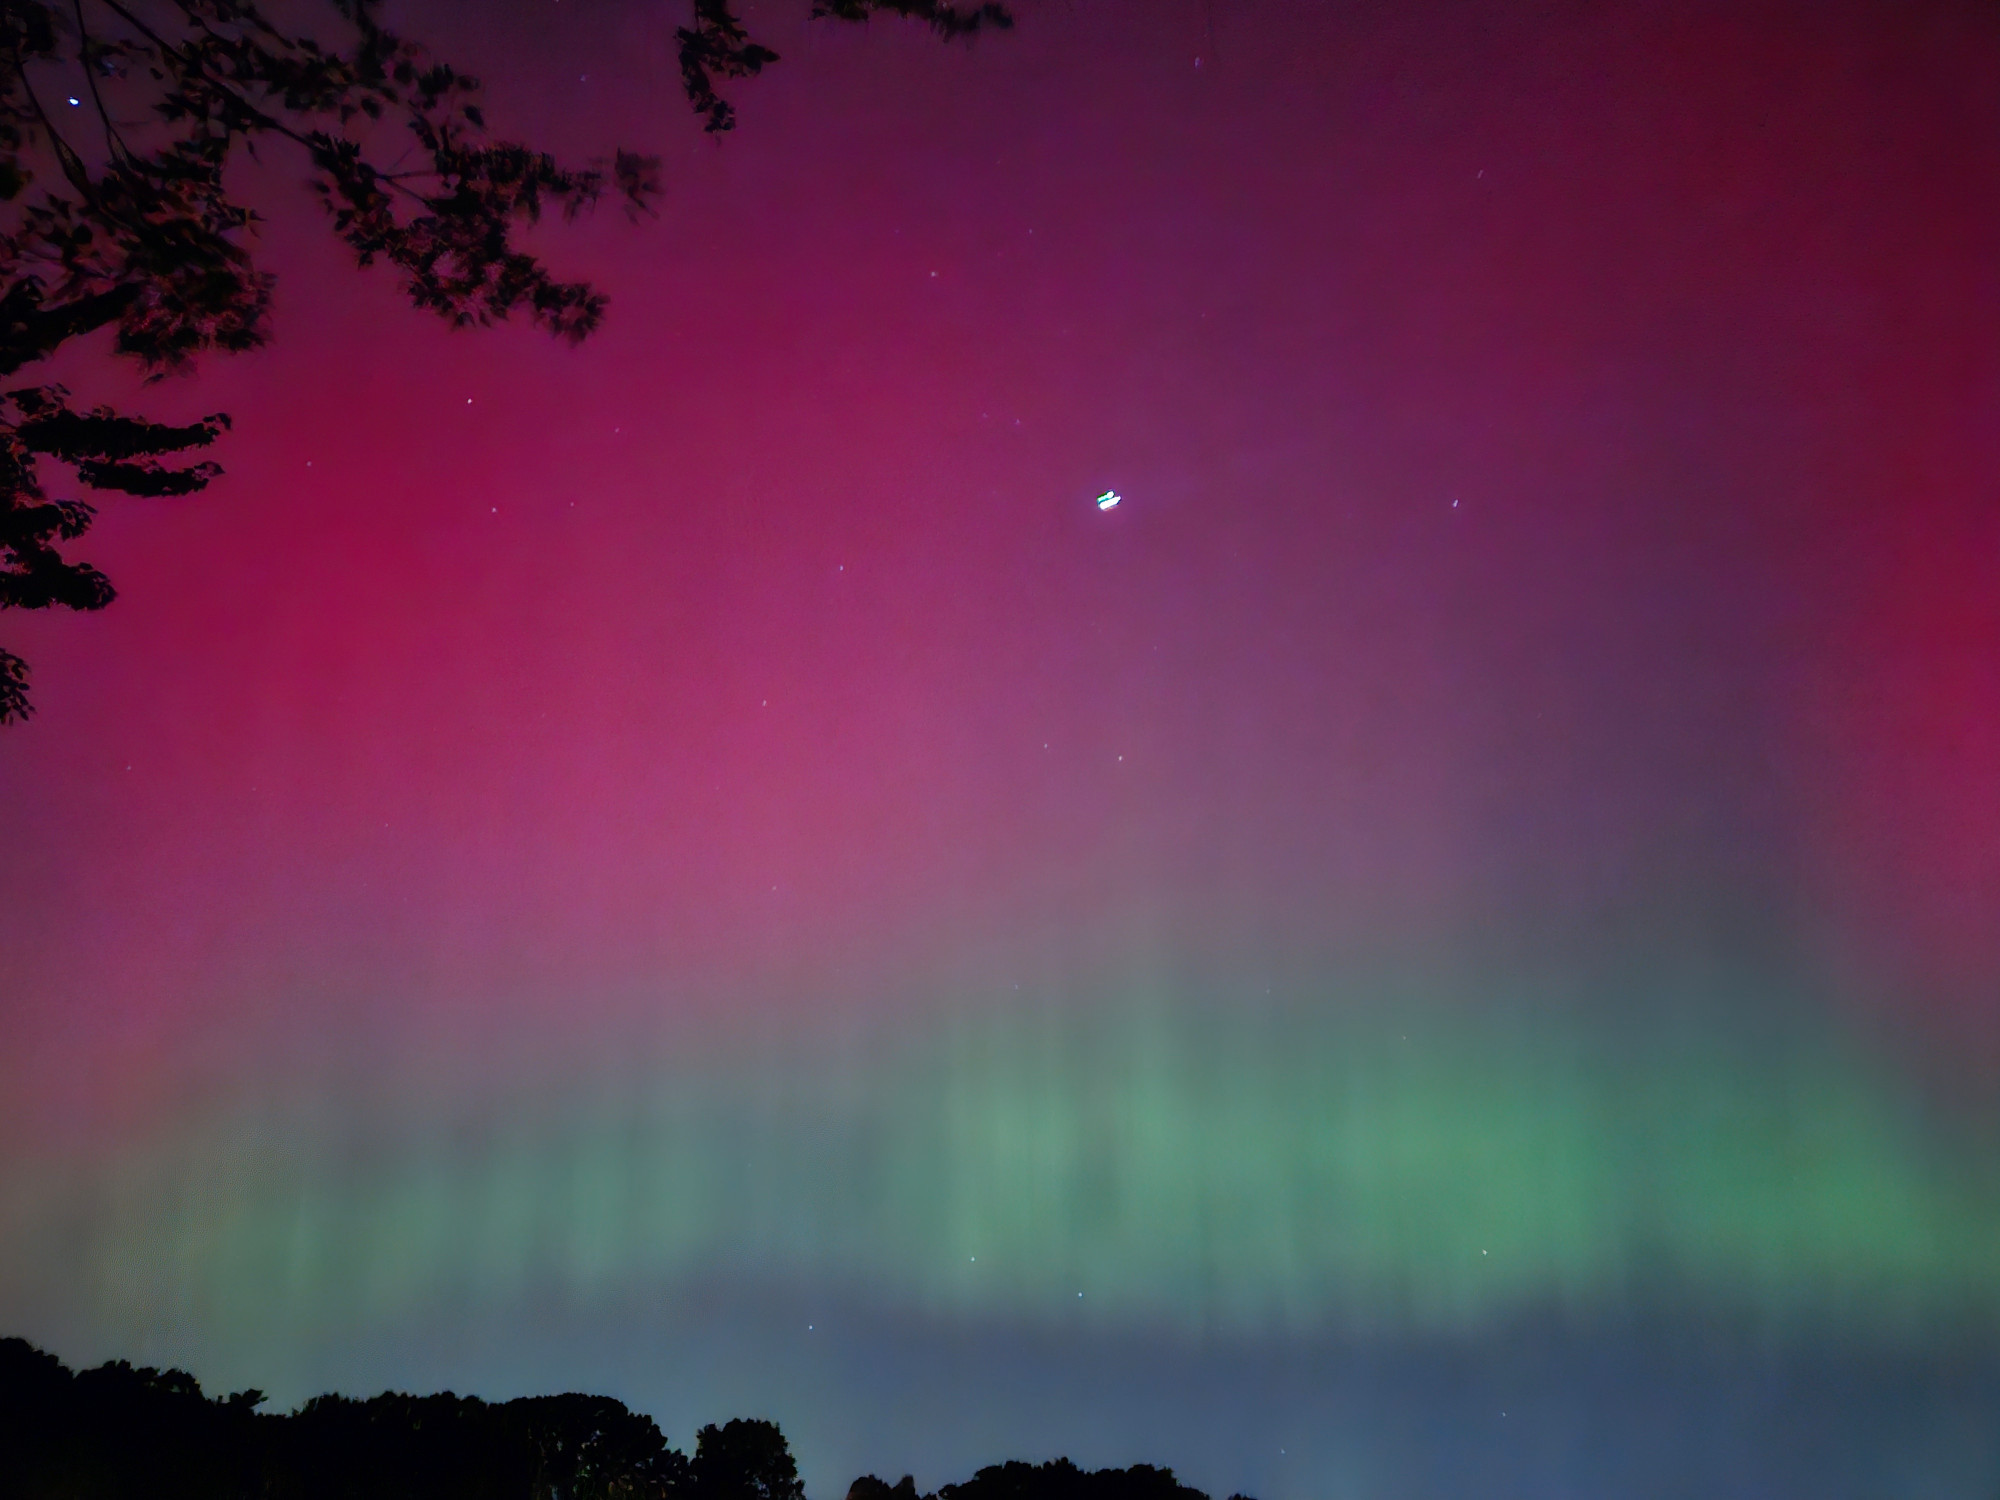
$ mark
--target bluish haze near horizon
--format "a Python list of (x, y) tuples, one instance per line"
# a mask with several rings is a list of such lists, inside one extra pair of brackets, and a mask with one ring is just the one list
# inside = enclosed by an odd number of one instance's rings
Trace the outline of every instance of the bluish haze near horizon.
[(58, 372), (77, 392), (176, 420), (227, 409), (226, 477), (197, 499), (109, 506), (82, 550), (122, 591), (103, 615), (0, 618), (34, 671), (38, 717), (0, 742), (0, 1322), (66, 1358), (182, 1364), (214, 1390), (603, 1390), (659, 1417), (674, 1442), (733, 1414), (779, 1419), (819, 1500), (866, 1470), (934, 1486), (1006, 1457), (1162, 1463), (1220, 1497), (1667, 1495), (1990, 1500), (2000, 1489), (2000, 79), (2000, 16), (1986, 4), (1022, 4), (1016, 32), (951, 49), (900, 23), (840, 29), (775, 3), (746, 13), (783, 61), (733, 92), (741, 128), (703, 139), (678, 90), (671, 6), (633, 0), (432, 1), (390, 18), (484, 80), (495, 125), (580, 160), (628, 144), (665, 156), (661, 219), (547, 227), (536, 244), (613, 298), (605, 328), (575, 350), (521, 329), (452, 334), (346, 263), (279, 152), (243, 176), (279, 286), (275, 344), (152, 389), (86, 350)]

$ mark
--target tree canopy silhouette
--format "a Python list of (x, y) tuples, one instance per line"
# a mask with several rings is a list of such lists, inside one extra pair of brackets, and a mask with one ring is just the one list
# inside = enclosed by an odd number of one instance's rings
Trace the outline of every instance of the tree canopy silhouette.
[[(290, 1415), (261, 1414), (262, 1393), (254, 1390), (211, 1400), (185, 1371), (137, 1369), (122, 1361), (73, 1374), (52, 1356), (19, 1339), (0, 1339), (0, 1494), (21, 1500), (224, 1500), (667, 1500), (691, 1495), (688, 1463), (652, 1421), (609, 1398), (574, 1394), (491, 1402), (447, 1393), (425, 1396), (388, 1393), (365, 1400), (318, 1396)], [(766, 1425), (786, 1463), (791, 1462), (777, 1428)]]
[[(602, 319), (607, 299), (586, 282), (563, 280), (520, 244), (520, 231), (549, 213), (572, 219), (611, 194), (634, 218), (654, 212), (661, 193), (659, 158), (624, 149), (579, 167), (488, 130), (477, 80), (381, 24), (378, 0), (323, 0), (331, 42), (281, 23), (255, 0), (0, 0), (0, 378), (16, 375), (79, 337), (110, 327), (114, 353), (136, 360), (152, 379), (190, 368), (201, 354), (251, 350), (269, 339), (272, 278), (251, 253), (256, 212), (232, 196), (224, 178), (236, 155), (279, 142), (300, 155), (311, 188), (360, 266), (390, 265), (413, 304), (463, 328), (522, 317), (571, 342), (588, 337)], [(146, 496), (190, 495), (221, 472), (212, 461), (176, 467), (160, 460), (212, 444), (228, 422), (219, 414), (185, 428), (155, 424), (100, 406), (79, 412), (59, 384), (9, 390), (0, 401), (0, 608), (102, 609), (115, 595), (108, 578), (63, 550), (90, 527), (95, 507), (79, 499), (49, 499), (43, 465), (53, 460), (83, 489)], [(719, 86), (760, 73), (778, 54), (747, 34), (734, 0), (689, 0), (688, 23), (675, 30), (682, 90), (709, 133), (734, 129), (736, 113)], [(811, 0), (813, 17), (852, 22), (887, 13), (920, 21), (949, 40), (1013, 24), (1002, 5), (941, 0)], [(26, 663), (0, 649), (0, 725), (31, 714)]]
[(697, 1500), (803, 1500), (803, 1489), (785, 1439), (775, 1423), (759, 1420), (732, 1419), (721, 1427), (704, 1426), (697, 1435), (697, 1450), (691, 1465), (691, 1478)]
[[(1082, 1470), (1065, 1457), (1041, 1464), (1012, 1461), (979, 1469), (969, 1481), (945, 1485), (934, 1494), (919, 1496), (912, 1476), (905, 1475), (894, 1487), (874, 1475), (864, 1475), (852, 1483), (845, 1500), (1209, 1500), (1204, 1493), (1179, 1482), (1171, 1469), (1142, 1464), (1123, 1469)], [(1238, 1494), (1230, 1500), (1247, 1500)]]
[[(692, 1462), (668, 1444), (654, 1421), (607, 1397), (569, 1394), (490, 1403), (475, 1397), (387, 1393), (364, 1400), (335, 1395), (316, 1396), (291, 1414), (266, 1414), (260, 1390), (209, 1399), (186, 1371), (134, 1368), (123, 1360), (74, 1374), (53, 1356), (18, 1338), (0, 1339), (0, 1494), (11, 1500), (399, 1500), (805, 1500), (793, 1456), (775, 1422), (737, 1419), (701, 1428)], [(1062, 1458), (1042, 1465), (1012, 1462), (988, 1467), (921, 1500), (1209, 1500), (1165, 1469), (1145, 1465), (1087, 1472)], [(867, 1474), (850, 1486), (846, 1500), (920, 1500), (910, 1476), (894, 1486)]]

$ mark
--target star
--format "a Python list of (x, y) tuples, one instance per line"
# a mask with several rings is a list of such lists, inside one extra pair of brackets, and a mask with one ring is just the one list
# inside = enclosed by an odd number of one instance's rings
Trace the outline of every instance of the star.
[(1122, 497), (1114, 490), (1108, 490), (1097, 498), (1095, 503), (1100, 511), (1107, 511), (1117, 506), (1120, 502)]

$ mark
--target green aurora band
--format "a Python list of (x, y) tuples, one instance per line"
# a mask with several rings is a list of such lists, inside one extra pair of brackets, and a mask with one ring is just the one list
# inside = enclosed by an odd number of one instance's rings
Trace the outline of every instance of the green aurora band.
[(14, 1157), (0, 1271), (113, 1340), (192, 1323), (239, 1350), (449, 1310), (490, 1312), (554, 1291), (580, 1304), (651, 1298), (720, 1278), (815, 1289), (942, 1319), (1041, 1319), (1191, 1335), (1460, 1332), (1541, 1310), (1589, 1320), (1678, 1305), (1775, 1331), (1896, 1340), (2000, 1328), (2000, 1157), (1990, 1118), (1948, 1109), (1888, 1056), (1816, 1025), (1748, 1031), (1716, 1019), (1609, 1028), (1599, 1008), (1264, 1001), (1249, 1006), (1162, 999), (1139, 988), (1083, 1006), (989, 1005), (759, 1039), (554, 1048), (526, 1066), (410, 1044), (356, 1076), (325, 1068), (272, 1087), (219, 1090), (148, 1139), (87, 1160)]

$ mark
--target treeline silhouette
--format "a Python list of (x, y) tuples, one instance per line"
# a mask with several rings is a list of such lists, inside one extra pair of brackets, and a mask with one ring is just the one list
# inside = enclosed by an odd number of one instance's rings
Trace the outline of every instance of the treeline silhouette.
[[(920, 1496), (910, 1475), (893, 1486), (871, 1474), (857, 1479), (847, 1492), (847, 1500), (1209, 1500), (1205, 1493), (1178, 1482), (1171, 1469), (1138, 1464), (1127, 1469), (1080, 1470), (1066, 1458), (1038, 1465), (1015, 1461), (980, 1469), (969, 1482), (945, 1485), (934, 1494)], [(1249, 1500), (1240, 1494), (1229, 1500)]]
[[(611, 1398), (574, 1394), (522, 1398), (498, 1403), (453, 1394), (314, 1397), (288, 1415), (263, 1412), (264, 1394), (253, 1389), (211, 1399), (187, 1371), (136, 1368), (122, 1360), (77, 1372), (23, 1339), (0, 1339), (0, 1500), (371, 1500), (803, 1500), (803, 1489), (785, 1438), (775, 1422), (737, 1419), (700, 1429), (692, 1459), (668, 1445), (656, 1422)], [(920, 1498), (909, 1476), (896, 1485), (865, 1475), (850, 1487), (847, 1500), (1208, 1500), (1165, 1470), (1146, 1466), (1085, 1472), (1062, 1460), (1039, 1465), (1014, 1462), (982, 1469), (971, 1479)]]

